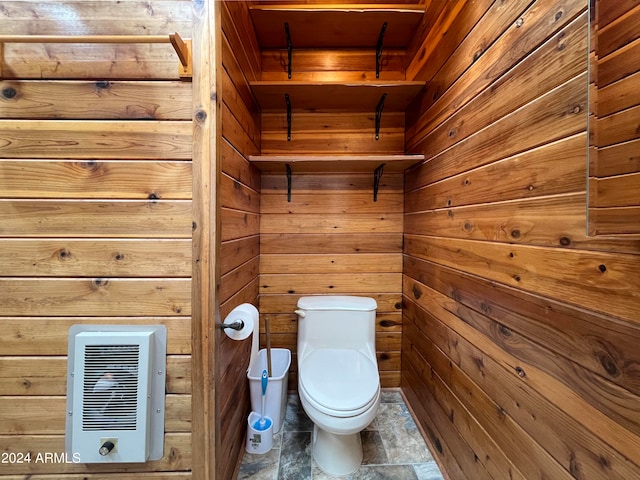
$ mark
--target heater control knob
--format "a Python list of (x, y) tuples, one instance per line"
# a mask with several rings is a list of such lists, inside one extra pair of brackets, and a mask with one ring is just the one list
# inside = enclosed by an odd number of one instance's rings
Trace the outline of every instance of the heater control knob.
[(109, 441), (105, 441), (102, 445), (99, 450), (99, 454), (103, 456), (107, 455), (114, 449), (115, 445), (113, 442)]

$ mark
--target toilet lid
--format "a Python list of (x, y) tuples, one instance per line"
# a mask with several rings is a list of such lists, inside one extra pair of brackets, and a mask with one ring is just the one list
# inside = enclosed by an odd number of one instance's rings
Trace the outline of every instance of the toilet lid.
[(300, 366), (299, 377), (300, 383), (310, 400), (322, 407), (331, 411), (340, 412), (353, 412), (367, 406), (374, 400), (379, 388), (379, 375), (376, 363), (359, 351), (347, 349), (319, 349), (311, 352), (305, 357)]

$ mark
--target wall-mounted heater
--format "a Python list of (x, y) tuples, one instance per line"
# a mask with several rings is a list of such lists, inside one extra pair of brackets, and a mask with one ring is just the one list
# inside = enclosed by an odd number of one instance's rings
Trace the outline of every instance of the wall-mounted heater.
[(161, 326), (73, 325), (69, 332), (67, 393), (66, 444), (67, 455), (80, 463), (99, 463), (142, 462), (159, 459), (163, 457), (165, 400), (166, 328)]

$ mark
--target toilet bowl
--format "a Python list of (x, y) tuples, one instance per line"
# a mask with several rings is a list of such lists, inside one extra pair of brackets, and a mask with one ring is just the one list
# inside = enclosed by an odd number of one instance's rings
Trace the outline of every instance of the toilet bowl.
[(380, 402), (380, 386), (377, 359), (375, 353), (375, 311), (377, 307), (375, 300), (367, 297), (337, 296), (317, 296), (313, 297), (301, 297), (298, 302), (298, 389), (302, 407), (314, 424), (313, 445), (313, 456), (318, 466), (326, 473), (333, 475), (346, 475), (357, 470), (361, 463), (363, 455), (360, 433), (376, 416)]

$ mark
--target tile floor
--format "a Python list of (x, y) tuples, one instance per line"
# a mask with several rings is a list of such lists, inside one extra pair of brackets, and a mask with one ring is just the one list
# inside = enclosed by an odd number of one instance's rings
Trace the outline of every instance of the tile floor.
[(345, 477), (330, 476), (321, 471), (312, 459), (311, 444), (313, 425), (302, 409), (297, 394), (290, 394), (283, 426), (281, 430), (274, 438), (274, 446), (271, 451), (264, 455), (250, 454), (245, 452), (237, 480), (251, 479), (256, 480), (327, 480), (339, 478), (351, 480), (372, 480), (382, 479), (405, 480), (443, 480), (442, 476), (411, 416), (399, 391), (395, 390), (383, 390), (379, 412), (376, 418), (361, 434), (364, 454), (362, 466), (354, 473)]

